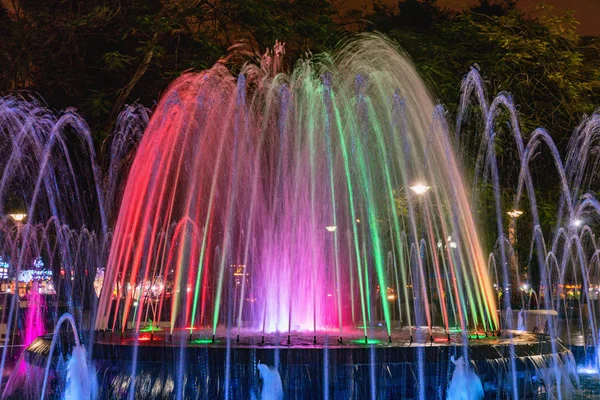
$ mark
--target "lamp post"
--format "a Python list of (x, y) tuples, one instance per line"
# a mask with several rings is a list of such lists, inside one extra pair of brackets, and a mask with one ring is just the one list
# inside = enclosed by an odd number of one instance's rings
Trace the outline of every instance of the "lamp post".
[[(26, 213), (19, 212), (17, 213), (10, 213), (9, 216), (15, 221), (17, 229), (17, 243), (21, 234), (21, 229), (23, 222), (27, 217)], [(13, 296), (13, 302), (16, 301), (16, 306), (18, 311), (20, 308), (20, 301), (18, 293), (19, 293), (19, 272), (17, 267), (15, 278), (15, 285)], [(17, 331), (17, 324), (15, 320), (13, 331), (12, 338), (14, 344), (14, 337)], [(18, 313), (14, 315), (18, 317)], [(18, 249), (19, 244), (17, 244), (17, 248)]]
[[(506, 213), (510, 217), (508, 229), (508, 239), (513, 251), (511, 260), (514, 267), (513, 271), (515, 276), (514, 287), (519, 287), (521, 279), (519, 275), (518, 260), (516, 249), (517, 239), (517, 219), (523, 215), (523, 210), (513, 209)], [(527, 280), (527, 277), (524, 278)]]

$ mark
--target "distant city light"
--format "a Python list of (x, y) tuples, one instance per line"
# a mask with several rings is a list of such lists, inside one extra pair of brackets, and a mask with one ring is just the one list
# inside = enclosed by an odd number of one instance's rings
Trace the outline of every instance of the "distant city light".
[(571, 225), (576, 228), (578, 228), (582, 226), (583, 224), (583, 220), (579, 219), (576, 219), (572, 221)]
[(337, 228), (337, 226), (326, 226), (326, 230), (330, 232), (335, 232)]

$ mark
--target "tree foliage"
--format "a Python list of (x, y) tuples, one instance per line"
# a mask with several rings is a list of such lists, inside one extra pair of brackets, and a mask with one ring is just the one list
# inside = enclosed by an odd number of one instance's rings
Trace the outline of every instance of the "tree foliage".
[(0, 90), (30, 89), (40, 93), (52, 107), (61, 108), (75, 106), (82, 112), (100, 136), (109, 131), (118, 113), (126, 102), (140, 101), (150, 107), (168, 84), (185, 70), (200, 70), (210, 67), (236, 42), (244, 41), (257, 53), (262, 53), (277, 40), (286, 42), (288, 57), (295, 58), (312, 49), (318, 51), (338, 32), (332, 18), (334, 11), (327, 0), (278, 1), (274, 0), (184, 0), (174, 1), (148, 0), (141, 2), (133, 0), (50, 0), (42, 2), (34, 0), (19, 0), (14, 10), (0, 9), (1, 35), (0, 61), (5, 68), (1, 74)]
[(76, 107), (90, 122), (100, 139), (111, 127), (116, 115), (123, 105), (137, 100), (151, 107), (170, 82), (184, 71), (208, 68), (236, 42), (244, 40), (254, 53), (259, 54), (279, 40), (286, 43), (288, 66), (308, 51), (315, 53), (333, 46), (340, 36), (359, 29), (376, 30), (392, 36), (407, 51), (439, 100), (453, 113), (459, 98), (460, 81), (471, 65), (476, 65), (486, 79), (488, 92), (495, 93), (504, 90), (512, 93), (519, 104), (525, 130), (545, 125), (558, 142), (564, 141), (584, 113), (591, 113), (600, 102), (600, 41), (576, 36), (577, 22), (571, 13), (555, 14), (544, 8), (531, 15), (515, 9), (516, 0), (482, 0), (470, 10), (456, 12), (440, 6), (436, 0), (400, 0), (395, 7), (375, 0), (371, 12), (347, 9), (343, 16), (339, 1), (319, 0), (178, 0), (174, 1), (152, 0), (141, 2), (133, 0), (14, 0), (0, 8), (0, 92), (26, 89), (40, 93), (54, 108)]

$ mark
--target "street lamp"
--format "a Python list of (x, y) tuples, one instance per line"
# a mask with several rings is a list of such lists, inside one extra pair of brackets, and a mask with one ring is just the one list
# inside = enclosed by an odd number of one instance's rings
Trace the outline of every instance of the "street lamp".
[(583, 225), (584, 221), (580, 219), (576, 219), (571, 222), (571, 225), (576, 228), (580, 228)]
[(337, 226), (326, 226), (326, 230), (329, 232), (335, 232), (337, 228)]
[(414, 193), (418, 195), (422, 195), (426, 193), (432, 187), (428, 186), (422, 182), (417, 182), (411, 186), (410, 187), (410, 188)]
[(11, 213), (10, 216), (13, 220), (20, 223), (22, 222), (26, 219), (27, 215), (28, 214), (22, 213)]

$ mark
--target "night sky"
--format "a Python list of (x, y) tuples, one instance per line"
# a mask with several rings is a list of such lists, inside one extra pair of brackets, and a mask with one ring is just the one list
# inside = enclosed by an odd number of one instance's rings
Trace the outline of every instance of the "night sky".
[[(579, 35), (595, 35), (600, 36), (600, 0), (520, 0), (517, 6), (527, 11), (533, 11), (538, 4), (545, 4), (553, 6), (555, 11), (561, 11), (565, 9), (570, 9), (576, 12), (575, 16), (581, 24), (578, 30)], [(457, 9), (478, 3), (478, 0), (438, 0), (438, 4), (448, 6)], [(348, 6), (356, 8), (363, 6), (370, 7), (372, 0), (345, 0)], [(399, 1), (395, 0), (380, 0), (384, 2), (395, 5)]]

